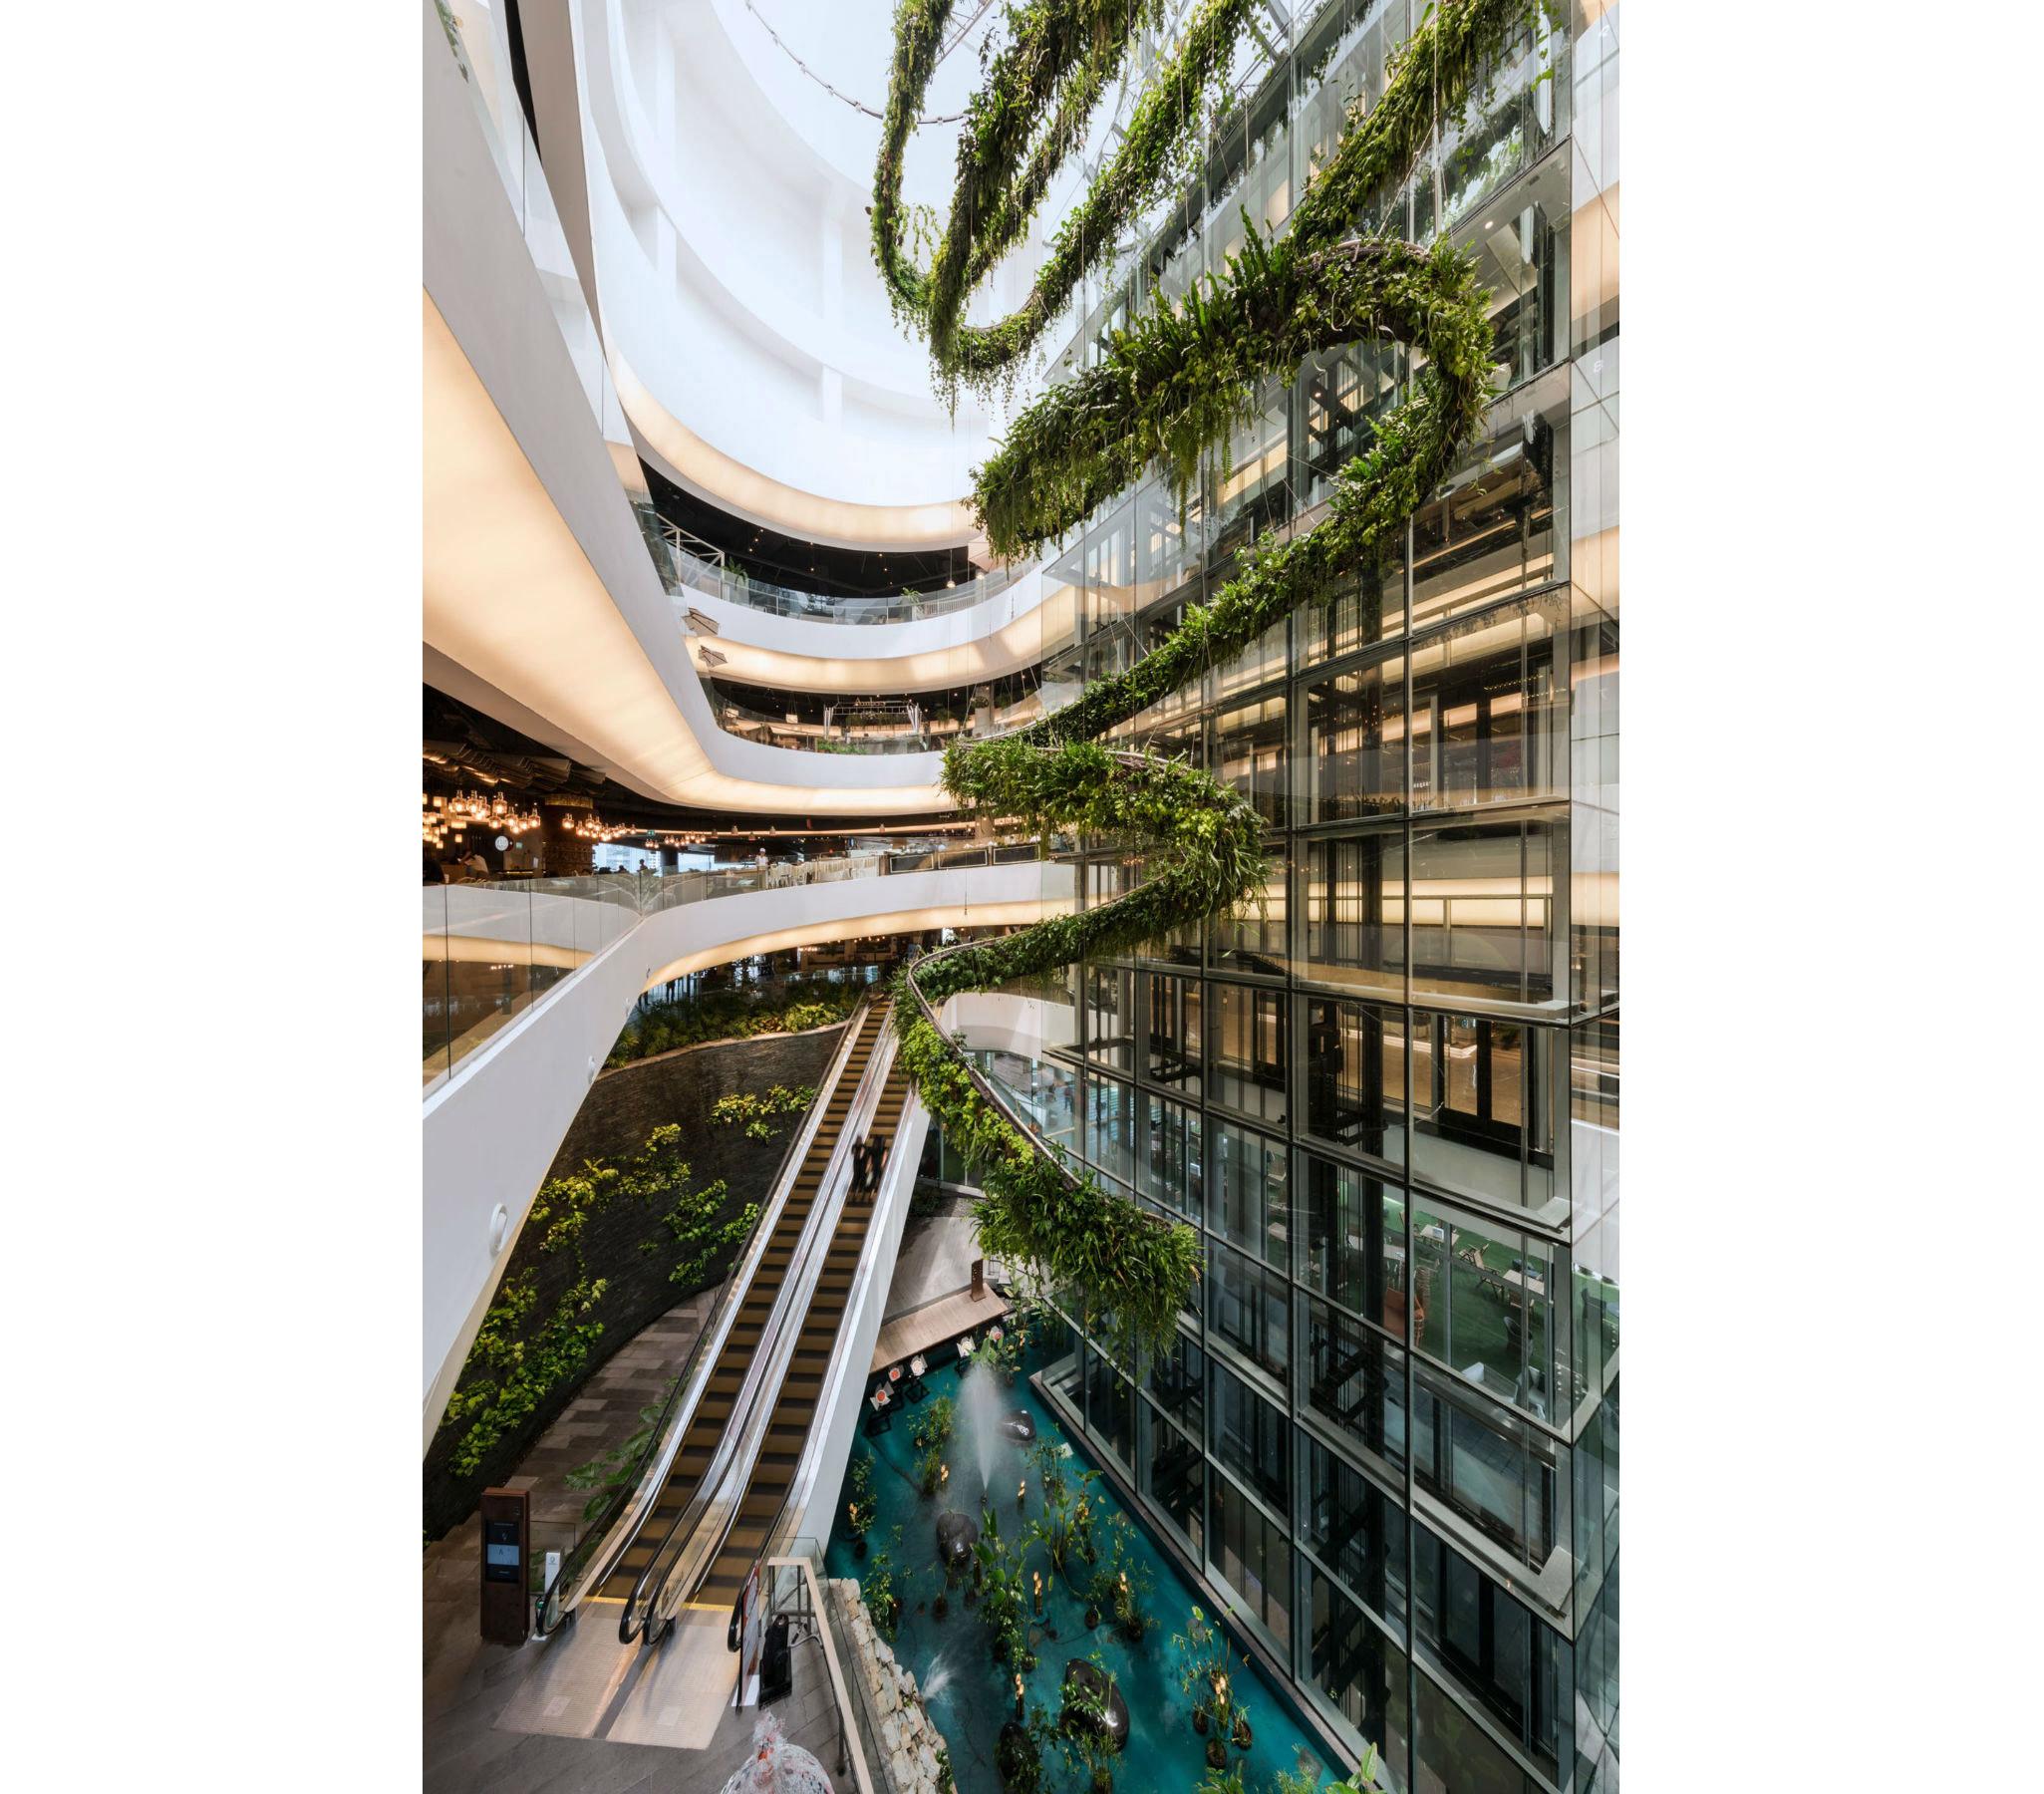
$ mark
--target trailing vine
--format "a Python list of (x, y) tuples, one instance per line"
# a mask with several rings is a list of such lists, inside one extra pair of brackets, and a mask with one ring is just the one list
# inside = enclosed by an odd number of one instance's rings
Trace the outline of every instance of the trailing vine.
[[(1264, 885), (1263, 824), (1244, 796), (1181, 762), (1106, 748), (1097, 739), (1237, 654), (1300, 605), (1329, 596), (1391, 543), (1477, 432), (1494, 393), (1488, 300), (1471, 264), (1443, 242), (1425, 248), (1359, 227), (1410, 172), (1441, 123), (1481, 92), (1486, 70), (1536, 17), (1541, 0), (1449, 0), (1431, 9), (1402, 49), (1374, 107), (1351, 108), (1344, 137), (1275, 241), (1248, 227), (1245, 249), (1174, 307), (1161, 301), (1107, 340), (1100, 361), (1028, 405), (975, 477), (974, 508), (998, 557), (1023, 555), (1079, 525), (1098, 505), (1160, 466), (1183, 501), (1205, 453), (1252, 414), (1265, 378), (1292, 379), (1303, 359), (1340, 344), (1388, 335), (1413, 349), (1419, 370), (1366, 448), (1341, 470), (1322, 521), (1271, 549), (1243, 555), (1224, 586), (1129, 670), (1089, 684), (1076, 702), (1004, 739), (949, 748), (942, 781), (966, 812), (1068, 833), (1141, 857), (1151, 876), (1132, 895), (1005, 937), (927, 955), (895, 980), (902, 1057), (932, 1112), (982, 1175), (982, 1247), (1058, 1293), (1128, 1365), (1169, 1341), (1200, 1272), (1196, 1237), (1082, 1176), (1038, 1140), (935, 1024), (947, 997), (1127, 950), (1225, 910)], [(1240, 0), (1206, 0), (1137, 106), (1126, 139), (1060, 230), (1024, 304), (992, 326), (960, 321), (972, 289), (1017, 241), (1138, 28), (1161, 17), (1151, 0), (1028, 0), (1009, 13), (1010, 38), (967, 114), (952, 211), (929, 269), (915, 268), (902, 247), (901, 158), (932, 70), (952, 0), (902, 0), (872, 213), (874, 252), (899, 314), (925, 330), (941, 381), (983, 386), (1016, 369), (1074, 288), (1162, 190), (1176, 157), (1195, 141), (1200, 93), (1224, 79), (1249, 7)]]

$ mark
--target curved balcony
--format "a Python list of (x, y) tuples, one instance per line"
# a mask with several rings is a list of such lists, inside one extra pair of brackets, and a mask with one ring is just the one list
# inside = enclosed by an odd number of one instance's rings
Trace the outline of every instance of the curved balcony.
[(638, 507), (649, 545), (671, 593), (687, 589), (692, 596), (707, 596), (763, 614), (831, 624), (870, 626), (913, 622), (970, 609), (1002, 594), (1034, 570), (1033, 562), (983, 573), (965, 584), (932, 592), (880, 597), (839, 597), (787, 587), (754, 577), (727, 559), (696, 552), (687, 533), (648, 507)]

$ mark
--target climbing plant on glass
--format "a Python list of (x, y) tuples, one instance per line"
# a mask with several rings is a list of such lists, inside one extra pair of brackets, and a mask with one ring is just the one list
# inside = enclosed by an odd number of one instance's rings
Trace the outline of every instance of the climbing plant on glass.
[[(935, 1023), (946, 998), (1121, 950), (1217, 914), (1263, 886), (1262, 823), (1243, 796), (1179, 762), (1105, 748), (1097, 739), (1235, 655), (1301, 604), (1327, 596), (1390, 543), (1475, 435), (1494, 392), (1488, 300), (1471, 264), (1442, 242), (1426, 248), (1359, 228), (1537, 16), (1542, 0), (1451, 0), (1427, 10), (1367, 111), (1351, 108), (1344, 135), (1275, 241), (1247, 225), (1245, 249), (1175, 306), (1160, 301), (1106, 340), (1099, 361), (1025, 407), (975, 478), (974, 508), (997, 556), (1039, 550), (1158, 466), (1184, 502), (1206, 453), (1254, 415), (1260, 382), (1336, 345), (1387, 336), (1410, 346), (1419, 372), (1364, 450), (1341, 469), (1323, 519), (1274, 548), (1241, 556), (1231, 578), (1130, 669), (1088, 684), (1078, 701), (1007, 738), (948, 749), (943, 782), (968, 812), (1080, 835), (1139, 856), (1152, 875), (1130, 896), (1003, 938), (930, 955), (896, 979), (902, 1057), (933, 1113), (981, 1173), (980, 1240), (990, 1254), (1030, 1269), (1129, 1360), (1166, 1343), (1199, 1275), (1196, 1238), (1077, 1174), (1026, 1129)], [(940, 384), (984, 390), (1014, 377), (1082, 278), (1102, 262), (1201, 142), (1203, 97), (1224, 91), (1249, 0), (1204, 0), (1134, 107), (1122, 141), (1059, 229), (1022, 305), (990, 325), (962, 321), (971, 293), (1022, 235), (1138, 32), (1162, 21), (1162, 0), (1025, 0), (1009, 12), (1008, 39), (965, 117), (952, 209), (928, 269), (909, 259), (901, 194), (903, 161), (953, 0), (901, 0), (871, 217), (875, 256), (898, 315), (926, 333)]]

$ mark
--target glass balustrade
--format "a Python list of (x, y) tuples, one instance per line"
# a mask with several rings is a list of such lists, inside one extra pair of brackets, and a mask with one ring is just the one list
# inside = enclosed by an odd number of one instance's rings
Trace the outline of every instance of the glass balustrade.
[(646, 918), (683, 904), (762, 890), (939, 869), (983, 867), (1035, 860), (1039, 847), (1031, 841), (821, 857), (803, 862), (667, 874), (605, 874), (423, 886), (423, 1094), (432, 1094), (467, 1055), (486, 1044), (532, 1005)]
[(877, 875), (886, 869), (879, 854), (811, 861), (804, 865), (742, 868), (664, 875), (597, 875), (524, 879), (423, 887), (423, 1092), (431, 1094), (465, 1056), (484, 1045), (538, 1000), (647, 917), (683, 904), (782, 885)]
[(984, 573), (963, 584), (924, 594), (908, 593), (884, 597), (840, 597), (789, 588), (753, 576), (735, 564), (719, 561), (689, 549), (655, 510), (639, 505), (642, 528), (669, 593), (679, 600), (701, 594), (774, 615), (835, 624), (872, 625), (910, 622), (971, 608), (1010, 589), (1034, 568), (1032, 563)]
[[(956, 714), (928, 713), (914, 700), (867, 702), (834, 710), (829, 721), (805, 721), (756, 709), (706, 678), (703, 685), (720, 729), (737, 738), (788, 750), (843, 754), (900, 754), (941, 752), (950, 745), (1004, 734), (1039, 719), (1046, 711), (1042, 692), (1031, 692), (1016, 703), (987, 712), (974, 711), (961, 721)], [(1060, 702), (1073, 694), (1055, 693)]]

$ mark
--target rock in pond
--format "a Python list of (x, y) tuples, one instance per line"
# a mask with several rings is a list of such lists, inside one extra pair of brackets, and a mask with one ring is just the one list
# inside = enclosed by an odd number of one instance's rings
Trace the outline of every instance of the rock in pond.
[(937, 1560), (949, 1570), (963, 1568), (971, 1559), (974, 1547), (979, 1537), (979, 1529), (976, 1523), (964, 1514), (946, 1511), (936, 1518)]
[(1125, 1748), (1130, 1732), (1130, 1714), (1118, 1687), (1112, 1685), (1092, 1663), (1076, 1657), (1065, 1664), (1062, 1684), (1063, 1706), (1059, 1720), (1060, 1726), (1086, 1725), (1103, 1731), (1116, 1751)]

